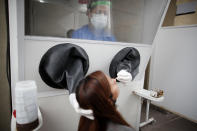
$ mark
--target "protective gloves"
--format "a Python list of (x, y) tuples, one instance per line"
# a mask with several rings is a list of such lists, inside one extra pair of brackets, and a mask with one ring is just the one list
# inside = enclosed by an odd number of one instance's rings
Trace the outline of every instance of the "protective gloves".
[(127, 71), (123, 69), (124, 70), (120, 70), (117, 74), (117, 78), (116, 79), (121, 82), (123, 83), (127, 83), (131, 81), (132, 81), (132, 77), (131, 73), (130, 73)]

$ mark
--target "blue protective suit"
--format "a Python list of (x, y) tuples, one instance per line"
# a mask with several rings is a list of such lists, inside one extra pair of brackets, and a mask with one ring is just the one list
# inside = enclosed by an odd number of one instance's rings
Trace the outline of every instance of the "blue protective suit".
[(115, 37), (111, 35), (111, 36), (105, 34), (107, 33), (102, 32), (98, 34), (100, 35), (96, 35), (89, 29), (88, 25), (84, 25), (84, 26), (73, 32), (72, 37), (72, 38), (79, 39), (84, 39), (93, 40), (108, 41), (116, 41)]

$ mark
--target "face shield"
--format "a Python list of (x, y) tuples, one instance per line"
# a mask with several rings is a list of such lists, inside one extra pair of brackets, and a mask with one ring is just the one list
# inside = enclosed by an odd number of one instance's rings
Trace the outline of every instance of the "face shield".
[(107, 0), (90, 0), (88, 3), (88, 12), (87, 12), (89, 20), (89, 26), (91, 30), (94, 34), (98, 36), (100, 35), (111, 36), (113, 34), (112, 31), (112, 5), (111, 1)]

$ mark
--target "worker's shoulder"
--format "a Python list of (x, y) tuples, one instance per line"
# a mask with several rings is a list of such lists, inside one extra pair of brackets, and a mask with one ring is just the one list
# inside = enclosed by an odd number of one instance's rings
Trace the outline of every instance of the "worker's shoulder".
[(89, 31), (88, 30), (88, 25), (85, 25), (75, 31), (76, 32), (78, 33), (86, 31), (85, 32)]
[(72, 38), (78, 38), (85, 39), (87, 34), (88, 34), (88, 25), (85, 25), (80, 28), (76, 30), (72, 33)]
[(119, 124), (112, 122), (108, 122), (107, 131), (136, 131), (134, 129), (128, 126)]

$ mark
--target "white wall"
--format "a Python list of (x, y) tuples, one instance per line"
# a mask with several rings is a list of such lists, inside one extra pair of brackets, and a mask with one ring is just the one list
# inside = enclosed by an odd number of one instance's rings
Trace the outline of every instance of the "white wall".
[(154, 103), (157, 105), (165, 108), (170, 111), (174, 112), (183, 116), (189, 119), (197, 121), (197, 103), (196, 105), (197, 96), (196, 92), (197, 92), (197, 51), (197, 25), (192, 27), (176, 28), (164, 28), (160, 29), (155, 42), (156, 46), (154, 55), (152, 60), (151, 73), (150, 88), (158, 88), (164, 90), (165, 100), (161, 103)]

